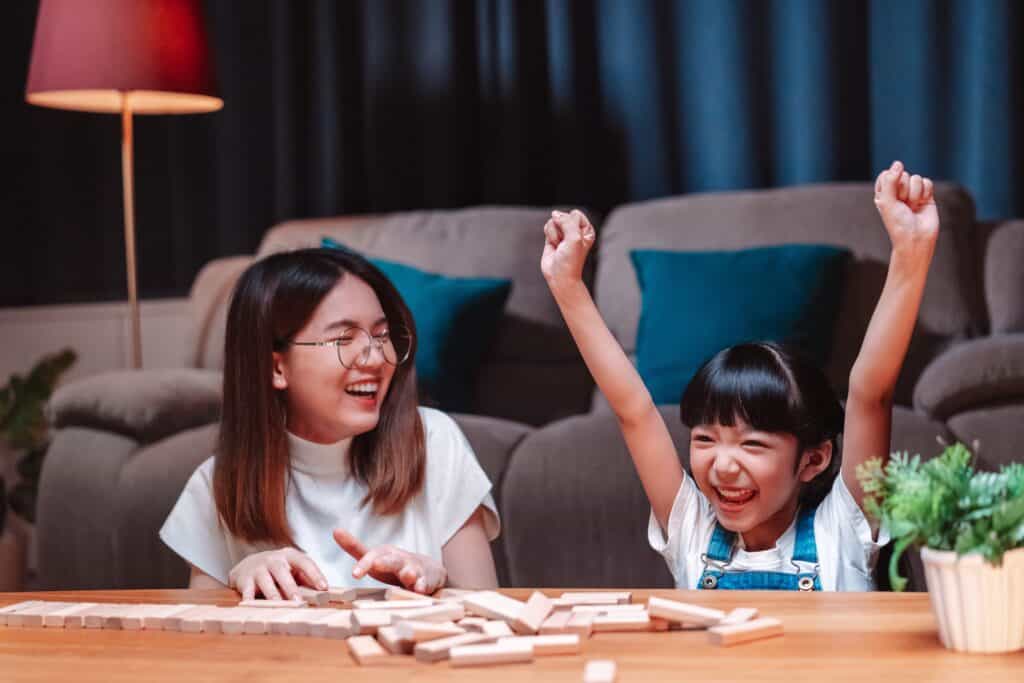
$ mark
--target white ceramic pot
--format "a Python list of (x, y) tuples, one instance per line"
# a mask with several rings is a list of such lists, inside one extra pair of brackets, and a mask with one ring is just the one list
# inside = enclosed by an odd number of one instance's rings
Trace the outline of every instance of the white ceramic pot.
[(994, 653), (1011, 652), (1024, 649), (1024, 548), (1019, 548), (1004, 554), (1002, 565), (998, 567), (992, 565), (979, 555), (958, 556), (955, 552), (939, 551), (923, 548), (921, 552), (931, 604), (938, 623), (940, 639), (947, 648), (963, 652)]

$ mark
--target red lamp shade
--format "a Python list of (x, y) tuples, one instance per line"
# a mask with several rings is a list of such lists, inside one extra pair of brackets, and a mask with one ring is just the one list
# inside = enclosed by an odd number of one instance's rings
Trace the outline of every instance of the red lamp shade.
[(134, 113), (151, 114), (199, 113), (219, 110), (224, 104), (216, 94), (210, 54), (203, 21), (202, 1), (197, 0), (41, 0), (26, 90), (26, 101), (41, 106), (92, 112), (121, 113), (124, 108), (126, 94), (130, 93), (130, 108)]

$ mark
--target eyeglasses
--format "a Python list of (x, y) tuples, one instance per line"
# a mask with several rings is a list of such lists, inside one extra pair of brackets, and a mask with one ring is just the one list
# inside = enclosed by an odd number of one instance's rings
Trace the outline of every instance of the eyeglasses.
[(347, 369), (351, 369), (367, 365), (375, 348), (379, 350), (384, 361), (393, 366), (398, 366), (407, 361), (411, 353), (412, 343), (412, 334), (403, 326), (391, 326), (374, 335), (360, 327), (351, 327), (344, 329), (338, 337), (325, 341), (309, 342), (291, 341), (287, 343), (296, 346), (334, 346), (340, 363)]

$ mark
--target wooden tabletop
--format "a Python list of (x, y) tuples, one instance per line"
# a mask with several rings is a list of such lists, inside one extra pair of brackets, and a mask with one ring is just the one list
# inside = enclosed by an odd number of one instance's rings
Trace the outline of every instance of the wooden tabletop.
[[(927, 594), (658, 591), (633, 590), (635, 603), (655, 595), (727, 610), (738, 606), (756, 606), (762, 614), (783, 620), (785, 636), (723, 649), (708, 644), (704, 631), (652, 633), (598, 633), (584, 643), (582, 655), (537, 658), (534, 663), (453, 670), (447, 662), (423, 664), (410, 657), (397, 657), (382, 666), (360, 668), (350, 659), (343, 641), (308, 637), (195, 634), (158, 631), (76, 630), (0, 627), (0, 681), (170, 681), (191, 683), (202, 680), (328, 682), (409, 680), (418, 681), (581, 681), (584, 662), (590, 659), (614, 659), (618, 665), (618, 681), (749, 681), (753, 680), (882, 683), (921, 683), (925, 681), (1024, 681), (1024, 652), (1007, 655), (966, 655), (946, 650), (939, 641)], [(230, 591), (142, 590), (0, 593), (0, 606), (32, 599), (77, 602), (199, 603), (235, 605), (238, 596)], [(516, 589), (502, 592), (523, 599), (532, 591)], [(544, 590), (555, 597), (561, 590)]]

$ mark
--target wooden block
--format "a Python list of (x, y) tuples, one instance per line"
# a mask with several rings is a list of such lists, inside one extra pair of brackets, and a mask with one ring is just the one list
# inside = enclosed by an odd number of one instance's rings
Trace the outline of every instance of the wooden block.
[(238, 603), (237, 607), (248, 608), (296, 608), (304, 606), (308, 603), (304, 599), (292, 600), (279, 600), (257, 599), (251, 600), (243, 600)]
[(198, 608), (183, 615), (180, 622), (180, 631), (184, 633), (201, 633), (209, 629), (209, 632), (216, 632), (215, 630), (218, 626), (223, 629), (224, 614), (222, 608), (207, 605)]
[(209, 605), (195, 605), (176, 612), (168, 616), (163, 619), (163, 630), (170, 631), (181, 631), (182, 627), (182, 621), (191, 615), (208, 609)]
[(757, 618), (759, 613), (757, 608), (741, 607), (743, 608), (736, 608), (731, 611), (722, 619), (718, 622), (717, 626), (724, 626), (737, 624), (746, 622)]
[(645, 612), (638, 613), (632, 612), (622, 612), (595, 616), (592, 623), (593, 632), (623, 632), (646, 631), (651, 630), (650, 616)]
[(723, 611), (651, 596), (648, 601), (648, 611), (651, 616), (665, 619), (671, 622), (692, 623), (707, 626), (715, 625), (726, 616)]
[(298, 593), (307, 605), (314, 607), (326, 607), (329, 602), (329, 592), (316, 590), (305, 586), (298, 586)]
[(443, 600), (451, 600), (460, 601), (465, 597), (479, 591), (465, 589), (449, 588), (443, 588), (437, 595), (438, 599)]
[(410, 621), (398, 622), (395, 626), (399, 638), (417, 643), (463, 634), (465, 630), (451, 622)]
[(458, 646), (452, 648), (448, 651), (452, 667), (477, 666), (529, 662), (533, 661), (533, 647), (530, 643), (510, 642), (500, 645), (496, 643)]
[(45, 601), (40, 604), (20, 611), (16, 613), (21, 622), (21, 627), (36, 628), (42, 628), (44, 625), (44, 619), (46, 615), (68, 607), (74, 603)]
[(339, 610), (335, 608), (306, 608), (306, 609), (290, 618), (287, 623), (285, 630), (288, 635), (293, 636), (309, 636), (313, 624), (326, 616), (324, 615), (336, 614)]
[(655, 617), (649, 619), (650, 627), (649, 631), (656, 632), (666, 632), (671, 630), (671, 623), (664, 619)]
[(193, 604), (165, 604), (163, 605), (156, 605), (143, 619), (143, 628), (147, 630), (164, 630), (164, 620), (186, 611), (195, 607)]
[(44, 601), (34, 600), (31, 600), (14, 603), (0, 608), (0, 625), (4, 626), (8, 625), (8, 615), (21, 611), (42, 603)]
[(52, 603), (45, 601), (32, 601), (31, 604), (22, 603), (19, 609), (11, 611), (6, 614), (7, 622), (7, 626), (12, 627), (24, 627), (27, 619), (31, 623), (35, 621), (32, 615), (45, 613), (49, 609)]
[(478, 632), (482, 632), (484, 624), (486, 624), (488, 620), (482, 617), (464, 617), (463, 619), (456, 621), (457, 624), (468, 631)]
[(289, 623), (293, 620), (299, 620), (307, 618), (307, 610), (304, 608), (300, 609), (294, 609), (275, 611), (268, 616), (267, 623), (271, 634), (287, 635)]
[(430, 599), (423, 599), (406, 600), (372, 601), (374, 600), (356, 600), (352, 604), (355, 609), (373, 609), (406, 610), (419, 609), (434, 606), (434, 601)]
[(398, 587), (391, 587), (386, 589), (385, 594), (385, 601), (392, 601), (421, 600), (427, 599), (433, 604), (433, 599), (413, 591)]
[(593, 631), (593, 626), (595, 615), (584, 613), (572, 614), (566, 626), (566, 630), (571, 633), (576, 633), (583, 639), (590, 638)]
[(563, 601), (569, 602), (574, 605), (617, 604), (627, 604), (632, 602), (632, 592), (565, 592), (559, 597)]
[(106, 618), (116, 606), (108, 603), (99, 603), (96, 607), (82, 612), (83, 618), (83, 628), (88, 629), (102, 629)]
[(49, 628), (63, 628), (67, 620), (96, 605), (96, 603), (72, 603), (67, 606), (57, 611), (47, 613), (44, 617), (43, 622), (43, 626)]
[(552, 600), (540, 592), (534, 592), (530, 597), (516, 619), (512, 620), (510, 624), (514, 631), (522, 635), (530, 635), (538, 633), (543, 622), (553, 611)]
[(482, 616), (494, 620), (513, 621), (518, 618), (525, 607), (525, 603), (508, 597), (494, 591), (482, 591), (463, 597), (463, 603), (466, 610), (478, 616)]
[(721, 646), (729, 646), (760, 639), (783, 635), (783, 627), (780, 620), (773, 618), (764, 617), (754, 620), (731, 625), (719, 626), (714, 626), (708, 629), (709, 641), (713, 644)]
[(617, 675), (617, 667), (615, 662), (611, 660), (592, 660), (587, 662), (585, 666), (583, 679), (584, 683), (614, 683)]
[(417, 660), (423, 662), (432, 662), (441, 661), (449, 658), (450, 650), (454, 647), (494, 642), (493, 638), (481, 633), (466, 633), (421, 643), (415, 645), (414, 652)]
[(629, 604), (595, 605), (578, 605), (574, 606), (569, 610), (573, 613), (588, 613), (596, 615), (600, 615), (626, 613), (636, 613), (646, 611), (645, 605), (641, 603), (631, 603)]
[(448, 602), (415, 609), (391, 611), (391, 623), (394, 624), (402, 620), (427, 621), (457, 621), (465, 618), (465, 610), (460, 603)]
[(534, 656), (571, 655), (579, 653), (581, 640), (579, 634), (560, 634), (556, 635), (524, 636), (498, 639), (498, 644), (513, 642), (525, 642), (533, 645)]
[(378, 628), (377, 637), (378, 642), (390, 653), (396, 655), (405, 655), (412, 654), (415, 644), (410, 640), (406, 640), (399, 637), (395, 626), (386, 626)]
[(386, 596), (386, 588), (365, 587), (353, 587), (351, 588), (329, 588), (326, 592), (329, 602), (334, 602), (351, 603), (357, 600), (384, 600)]
[(150, 614), (154, 608), (159, 607), (159, 605), (147, 604), (142, 604), (138, 605), (134, 605), (130, 611), (121, 618), (121, 628), (125, 630), (142, 630), (144, 627), (144, 622), (146, 615)]
[(554, 612), (542, 623), (539, 633), (545, 635), (567, 633), (567, 625), (573, 614), (570, 610), (559, 610)]
[(386, 610), (354, 610), (352, 613), (352, 624), (359, 634), (364, 635), (371, 635), (376, 633), (378, 628), (392, 624), (392, 615), (390, 611)]
[[(264, 635), (269, 633), (270, 629), (268, 621), (270, 614), (266, 609), (259, 607), (255, 608), (244, 608), (247, 610), (243, 621), (243, 633), (249, 635)], [(308, 611), (310, 608), (305, 606), (297, 609), (304, 609)]]
[(346, 642), (349, 651), (355, 661), (363, 666), (370, 665), (381, 661), (387, 658), (388, 654), (372, 636), (365, 635), (349, 637)]
[(358, 634), (355, 633), (352, 625), (352, 610), (335, 610), (335, 614), (326, 614), (310, 624), (309, 635), (313, 637), (332, 637), (338, 639), (344, 639)]
[(496, 639), (506, 637), (510, 637), (515, 634), (506, 622), (498, 620), (488, 621), (481, 627), (481, 633), (492, 637)]
[(123, 630), (123, 621), (134, 613), (137, 606), (130, 604), (116, 604), (111, 606), (111, 608), (108, 613), (103, 616), (102, 628), (112, 630)]

